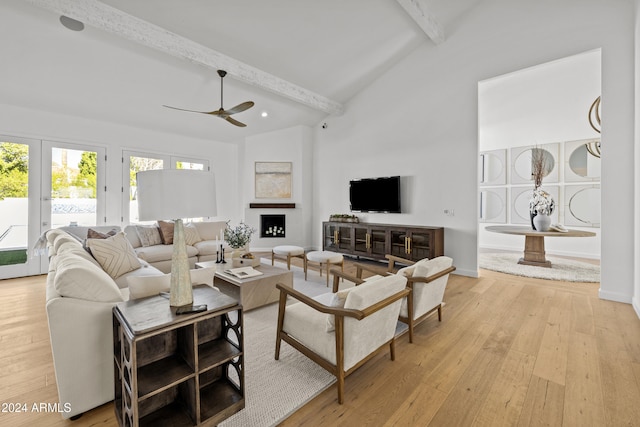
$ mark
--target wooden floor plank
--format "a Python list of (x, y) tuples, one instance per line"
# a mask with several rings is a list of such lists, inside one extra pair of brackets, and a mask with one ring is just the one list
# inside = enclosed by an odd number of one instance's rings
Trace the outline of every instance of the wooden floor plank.
[(563, 425), (564, 399), (565, 387), (534, 375), (533, 375), (527, 391), (521, 414), (517, 425), (520, 427), (546, 426), (553, 427)]
[(563, 420), (563, 426), (572, 427), (581, 427), (589, 425), (598, 426), (606, 425), (599, 357), (596, 340), (594, 336), (578, 332), (571, 332), (569, 339), (569, 345), (565, 392), (565, 402)]
[[(482, 270), (480, 279), (451, 275), (446, 292), (442, 323), (434, 316), (417, 326), (413, 345), (405, 334), (396, 344), (396, 361), (390, 361), (387, 353), (378, 355), (346, 379), (345, 404), (339, 406), (335, 387), (330, 387), (283, 422), (284, 426), (351, 425), (422, 426), (477, 425), (564, 426), (576, 425), (578, 421), (612, 427), (637, 424), (640, 395), (640, 321), (630, 305), (598, 299), (598, 284), (572, 283), (525, 278)], [(0, 281), (0, 402), (15, 401), (56, 403), (57, 395), (45, 309), (45, 276)], [(63, 420), (59, 413), (0, 414), (0, 425), (21, 426), (117, 426), (111, 402), (86, 413), (77, 421)], [(353, 260), (346, 258), (345, 271), (354, 273)], [(293, 265), (302, 266), (301, 260), (295, 259)]]

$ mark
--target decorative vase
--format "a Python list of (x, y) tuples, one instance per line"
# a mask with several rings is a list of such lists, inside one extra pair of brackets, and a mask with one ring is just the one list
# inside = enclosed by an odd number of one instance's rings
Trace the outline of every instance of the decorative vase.
[(530, 212), (530, 216), (531, 226), (534, 231), (536, 230), (536, 227), (534, 223), (534, 217), (538, 214), (535, 212)]
[(234, 248), (234, 250), (232, 252), (231, 257), (232, 259), (239, 258), (245, 253), (243, 252), (245, 252), (243, 247), (239, 248)]
[(534, 229), (538, 231), (545, 232), (549, 231), (549, 228), (551, 223), (551, 219), (549, 215), (541, 214), (537, 214), (533, 219), (533, 223), (535, 227)]

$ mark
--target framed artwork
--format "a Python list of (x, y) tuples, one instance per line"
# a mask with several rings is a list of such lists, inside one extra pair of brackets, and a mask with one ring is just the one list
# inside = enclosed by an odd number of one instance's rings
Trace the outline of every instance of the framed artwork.
[(291, 182), (292, 162), (255, 162), (255, 198), (267, 198), (286, 199), (291, 198)]

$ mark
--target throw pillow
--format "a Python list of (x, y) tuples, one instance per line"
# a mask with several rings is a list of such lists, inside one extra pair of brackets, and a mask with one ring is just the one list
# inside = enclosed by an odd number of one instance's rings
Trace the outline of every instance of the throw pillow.
[(118, 231), (117, 229), (113, 229), (106, 233), (102, 233), (102, 232), (89, 228), (87, 231), (87, 235), (86, 239), (84, 239), (83, 243), (83, 247), (87, 252), (91, 252), (87, 246), (87, 239), (95, 238), (98, 239), (105, 239), (115, 235)]
[[(333, 294), (331, 299), (328, 305), (335, 308), (344, 308), (345, 302), (350, 289), (339, 291)], [(326, 323), (326, 332), (331, 332), (335, 330), (335, 316), (328, 313)]]
[(184, 227), (185, 243), (190, 246), (192, 246), (196, 243), (202, 241), (202, 239), (199, 234), (197, 228), (192, 224), (186, 224)]
[(158, 227), (154, 225), (148, 226), (140, 225), (136, 225), (136, 231), (143, 247), (158, 245), (162, 244), (162, 241)]
[(123, 232), (118, 232), (117, 234), (106, 239), (87, 239), (87, 243), (92, 255), (98, 262), (107, 274), (109, 274), (114, 279), (130, 271), (136, 270), (142, 266), (133, 248), (130, 243), (126, 238)]
[(174, 231), (174, 223), (171, 221), (162, 221), (157, 221), (161, 240), (163, 244), (168, 245), (173, 243)]

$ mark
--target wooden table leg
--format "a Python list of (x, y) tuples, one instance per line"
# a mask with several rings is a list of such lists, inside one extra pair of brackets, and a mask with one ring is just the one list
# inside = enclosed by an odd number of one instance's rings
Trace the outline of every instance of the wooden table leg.
[(544, 236), (531, 236), (527, 235), (525, 238), (525, 244), (524, 257), (518, 261), (519, 264), (537, 266), (550, 268), (552, 263), (545, 258)]

